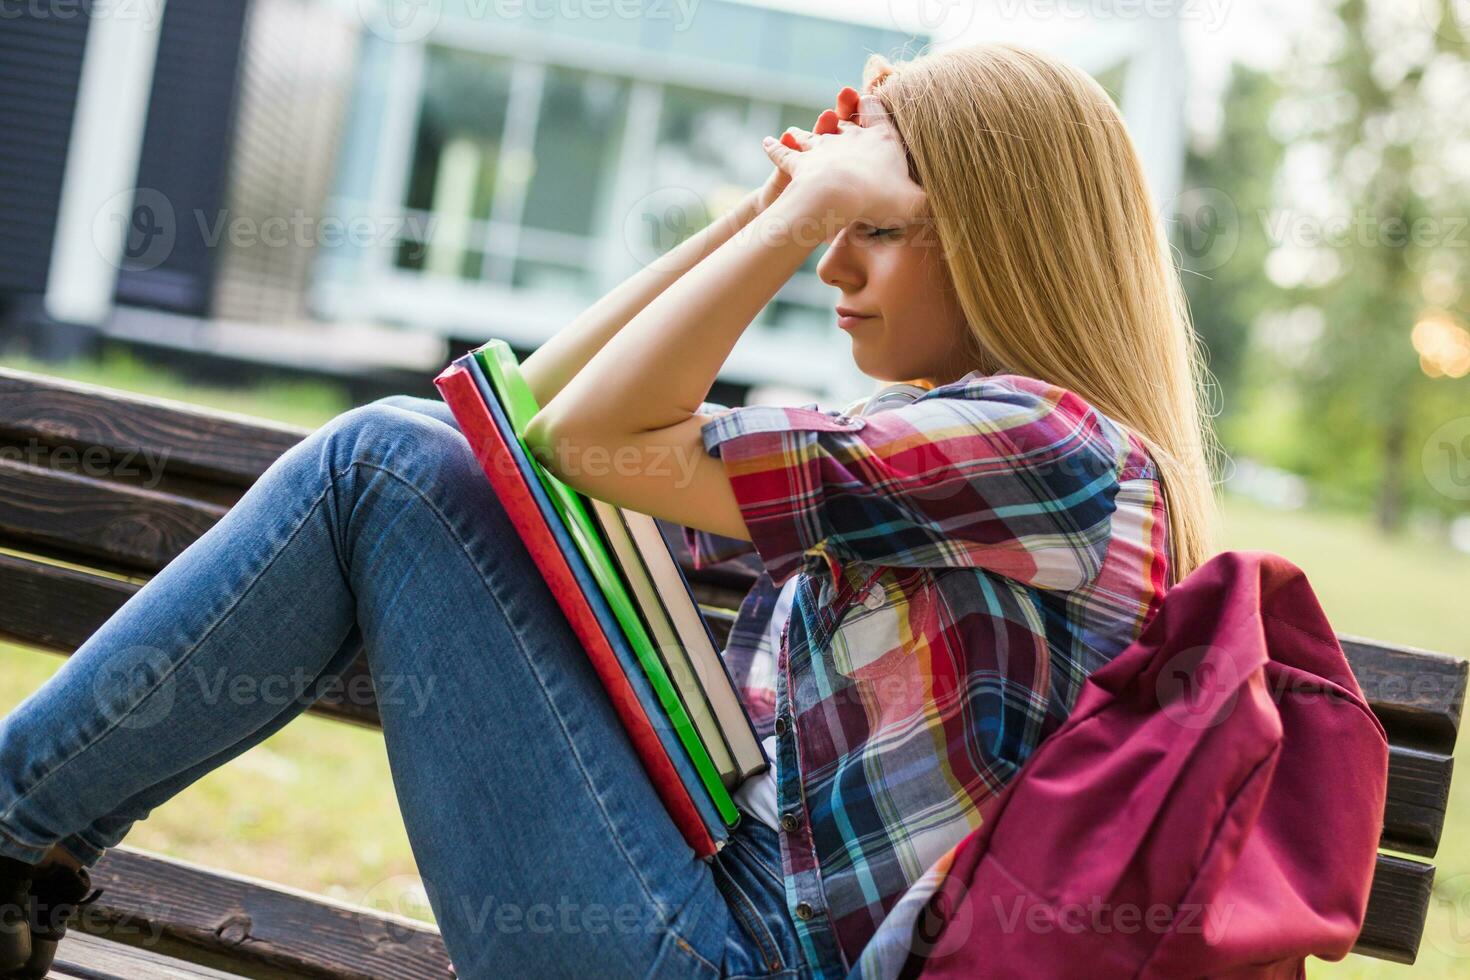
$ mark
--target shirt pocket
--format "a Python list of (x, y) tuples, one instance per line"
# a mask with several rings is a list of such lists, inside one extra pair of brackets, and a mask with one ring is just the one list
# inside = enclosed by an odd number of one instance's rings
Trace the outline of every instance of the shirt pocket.
[(873, 570), (853, 593), (830, 637), (831, 656), (835, 669), (844, 676), (857, 680), (870, 680), (890, 674), (906, 666), (914, 655), (914, 644), (928, 620), (927, 611), (933, 601), (932, 578), (926, 569), (883, 566)]

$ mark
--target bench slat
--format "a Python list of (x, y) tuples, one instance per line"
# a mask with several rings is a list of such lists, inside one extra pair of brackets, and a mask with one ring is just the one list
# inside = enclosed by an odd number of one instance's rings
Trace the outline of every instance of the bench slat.
[(1339, 639), (1357, 680), (1371, 706), (1395, 742), (1452, 755), (1464, 706), (1467, 680), (1467, 661), (1440, 653), (1389, 644), (1356, 636), (1338, 634)]
[(1388, 782), (1383, 836), (1379, 846), (1429, 857), (1434, 857), (1440, 843), (1447, 811), (1454, 764), (1453, 756), (1390, 744)]
[(109, 850), (93, 869), (93, 883), (104, 893), (73, 922), (80, 931), (225, 971), (236, 970), (258, 977), (392, 977), (404, 980), (446, 980), (449, 961), (437, 928), (423, 922), (346, 903), (122, 846)]
[(97, 980), (101, 978), (123, 980), (234, 980), (242, 975), (210, 968), (181, 959), (170, 957), (142, 948), (103, 939), (71, 928), (58, 947), (56, 960), (48, 977), (58, 980)]
[(216, 523), (228, 510), (222, 505), (198, 501), (142, 487), (0, 458), (0, 532), (23, 541), (32, 541), (81, 556), (91, 556), (147, 572), (156, 572)]
[(1379, 854), (1367, 906), (1364, 927), (1352, 952), (1410, 965), (1416, 957), (1428, 913), (1434, 876), (1434, 866), (1391, 855)]
[[(350, 906), (278, 886), (123, 847), (110, 849), (93, 871), (94, 884), (106, 891), (76, 924), (79, 930), (217, 969), (230, 970), (247, 961), (253, 976), (346, 976), (387, 976), (444, 980), (447, 957), (437, 930), (430, 925), (356, 906)], [(1366, 924), (1352, 952), (1407, 964), (1414, 963), (1431, 897), (1433, 866), (1380, 853), (1369, 898)], [(70, 949), (64, 942), (58, 956), (63, 959)]]
[(78, 647), (142, 586), (130, 582), (0, 552), (0, 595), (6, 598), (0, 605), (0, 636), (53, 651), (69, 653)]
[(117, 452), (139, 451), (165, 460), (167, 469), (243, 487), (254, 481), (279, 455), (306, 435), (307, 430), (114, 390), (0, 368), (0, 434), (19, 440), (35, 438), (43, 443), (104, 447)]

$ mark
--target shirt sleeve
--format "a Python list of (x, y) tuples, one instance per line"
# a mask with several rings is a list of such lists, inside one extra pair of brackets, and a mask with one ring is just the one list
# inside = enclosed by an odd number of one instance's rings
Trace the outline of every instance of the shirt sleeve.
[[(752, 542), (686, 526), (682, 526), (685, 543), (690, 552), (693, 568), (698, 569), (757, 551)], [(695, 414), (710, 415), (728, 411), (730, 407), (712, 402), (702, 402)]]
[(1096, 577), (1105, 556), (1127, 440), (1121, 429), (1071, 391), (1018, 375), (992, 375), (943, 397), (926, 398), (863, 417), (805, 407), (752, 406), (734, 409), (707, 422), (700, 431), (706, 451), (721, 458), (754, 544), (777, 585), (810, 564), (812, 572), (825, 564), (836, 582), (842, 564), (853, 562), (916, 567), (980, 567), (1039, 588), (1076, 589)]
[[(754, 542), (722, 535), (712, 532), (682, 526), (685, 543), (690, 553), (693, 567), (698, 569), (744, 555), (758, 553)], [(731, 411), (729, 406), (707, 401), (701, 402), (696, 415), (713, 415)], [(857, 410), (868, 399), (862, 398), (851, 403), (843, 409), (844, 413)]]

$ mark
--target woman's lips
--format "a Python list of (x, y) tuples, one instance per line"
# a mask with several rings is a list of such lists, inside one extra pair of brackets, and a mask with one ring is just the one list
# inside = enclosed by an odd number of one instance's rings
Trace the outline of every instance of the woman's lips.
[(842, 329), (849, 330), (868, 319), (874, 318), (870, 316), (839, 315), (837, 319), (837, 325)]

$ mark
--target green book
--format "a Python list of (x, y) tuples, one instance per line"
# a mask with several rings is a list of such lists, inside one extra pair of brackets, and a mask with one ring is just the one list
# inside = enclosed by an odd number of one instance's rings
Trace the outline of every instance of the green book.
[(519, 371), (519, 363), (507, 342), (493, 339), (472, 352), (500, 400), (516, 436), (593, 575), (646, 674), (653, 689), (719, 813), (730, 826), (740, 820), (733, 799), (676, 690), (622, 578), (618, 568), (590, 515), (582, 495), (549, 473), (524, 442), (524, 431), (540, 407)]

